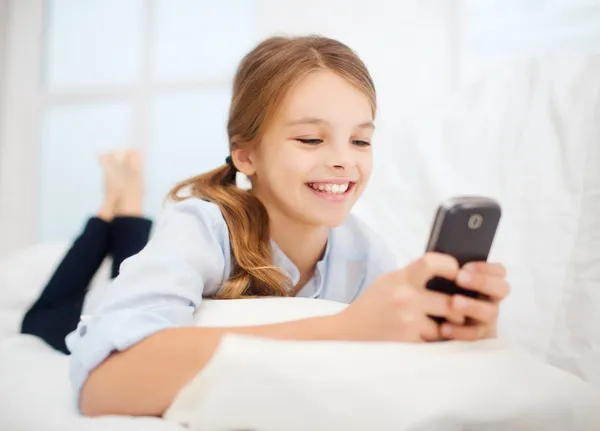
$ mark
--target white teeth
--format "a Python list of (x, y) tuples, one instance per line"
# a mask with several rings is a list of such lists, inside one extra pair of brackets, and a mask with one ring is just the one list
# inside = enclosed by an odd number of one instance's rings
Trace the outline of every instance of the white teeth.
[(324, 183), (318, 184), (310, 183), (309, 186), (314, 189), (319, 191), (324, 192), (335, 194), (342, 194), (347, 191), (349, 187), (349, 183), (339, 184), (331, 184), (333, 183), (323, 184)]

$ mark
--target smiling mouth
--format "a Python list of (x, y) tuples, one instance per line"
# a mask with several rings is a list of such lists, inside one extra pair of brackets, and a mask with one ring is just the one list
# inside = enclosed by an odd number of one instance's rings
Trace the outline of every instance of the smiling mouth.
[(325, 195), (336, 196), (343, 196), (349, 194), (352, 190), (355, 187), (356, 183), (351, 181), (346, 183), (334, 183), (318, 182), (306, 183), (307, 187), (318, 193)]

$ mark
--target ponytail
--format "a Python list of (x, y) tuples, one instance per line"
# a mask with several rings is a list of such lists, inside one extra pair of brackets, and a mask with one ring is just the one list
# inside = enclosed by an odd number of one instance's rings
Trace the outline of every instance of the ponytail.
[(264, 206), (250, 191), (240, 189), (236, 185), (236, 169), (228, 157), (227, 164), (204, 174), (191, 178), (180, 183), (169, 193), (169, 197), (177, 202), (187, 199), (178, 195), (183, 189), (190, 188), (191, 196), (203, 199), (218, 205), (228, 227), (232, 254), (232, 268), (230, 277), (216, 296), (221, 299), (235, 299), (254, 296), (286, 296), (292, 280), (272, 264), (272, 251), (268, 215)]

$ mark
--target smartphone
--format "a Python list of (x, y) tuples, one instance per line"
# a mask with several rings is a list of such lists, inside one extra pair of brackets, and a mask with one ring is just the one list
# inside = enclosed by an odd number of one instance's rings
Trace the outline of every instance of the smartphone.
[[(426, 252), (438, 252), (450, 255), (456, 258), (461, 267), (469, 262), (478, 261), (487, 261), (501, 217), (501, 208), (498, 202), (491, 198), (476, 196), (464, 196), (450, 199), (441, 204), (437, 211), (426, 248)], [(426, 287), (431, 290), (445, 293), (450, 295), (459, 294), (471, 297), (480, 297), (478, 293), (459, 287), (453, 281), (439, 277), (435, 277), (428, 282)]]

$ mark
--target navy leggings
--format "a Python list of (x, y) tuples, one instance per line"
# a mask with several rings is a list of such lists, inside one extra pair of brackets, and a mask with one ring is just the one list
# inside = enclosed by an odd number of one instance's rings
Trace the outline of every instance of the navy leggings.
[(110, 222), (94, 217), (89, 219), (83, 231), (68, 251), (38, 298), (25, 315), (21, 327), (21, 333), (35, 335), (41, 338), (52, 347), (69, 355), (65, 342), (66, 335), (74, 330), (78, 325), (88, 287), (92, 279), (107, 255), (111, 255), (113, 260), (111, 274), (111, 278), (117, 277), (121, 262), (138, 252), (147, 244), (152, 223), (149, 219), (133, 217), (116, 217)]

